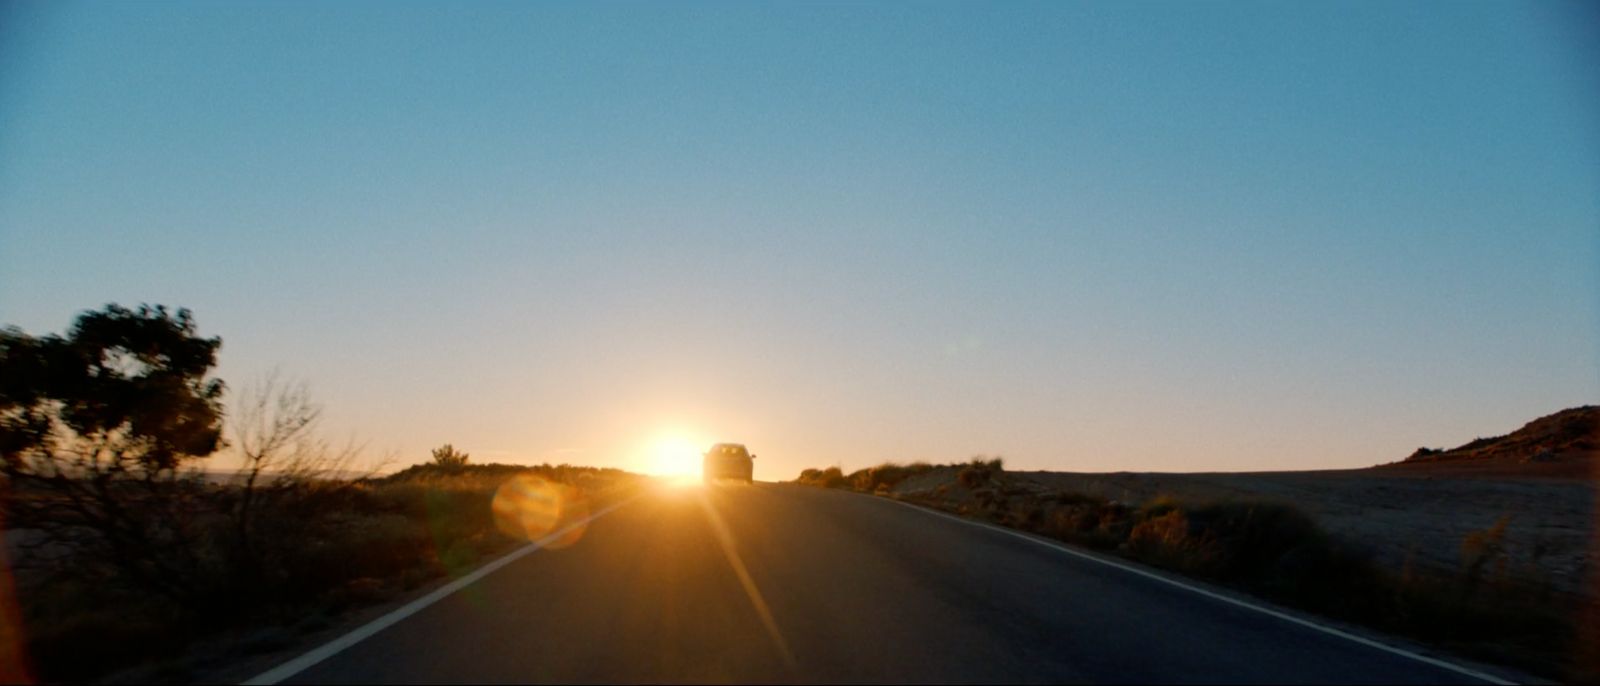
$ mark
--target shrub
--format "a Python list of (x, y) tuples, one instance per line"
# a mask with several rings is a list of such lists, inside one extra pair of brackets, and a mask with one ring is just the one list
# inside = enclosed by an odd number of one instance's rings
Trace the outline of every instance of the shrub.
[(1337, 557), (1328, 552), (1334, 544), (1307, 515), (1292, 506), (1276, 503), (1241, 501), (1190, 505), (1167, 498), (1158, 498), (1140, 507), (1128, 538), (1128, 551), (1135, 557), (1191, 573), (1223, 580), (1268, 581), (1284, 585), (1286, 572), (1310, 572), (1310, 565), (1285, 557), (1292, 555), (1303, 560), (1315, 557), (1327, 561)]
[[(891, 493), (896, 486), (908, 479), (931, 471), (940, 467), (926, 462), (919, 461), (906, 464), (888, 462), (854, 471), (847, 475), (837, 466), (824, 469), (810, 468), (802, 470), (794, 483), (830, 488), (844, 488), (866, 493)], [(969, 464), (951, 466), (963, 468), (972, 467), (985, 471), (986, 476), (998, 472), (1003, 462), (997, 458), (990, 460), (975, 459)]]
[(467, 453), (455, 450), (452, 445), (448, 443), (431, 451), (432, 458), (437, 466), (446, 470), (459, 470), (467, 465), (469, 458)]
[(1505, 562), (1505, 532), (1510, 516), (1502, 516), (1488, 528), (1468, 533), (1463, 539), (1461, 546), (1462, 569), (1464, 585), (1463, 593), (1470, 596), (1479, 585), (1486, 567), (1493, 563), (1500, 565), (1502, 573)]
[(1197, 535), (1212, 542), (1217, 554), (1218, 573), (1227, 576), (1247, 576), (1258, 575), (1268, 570), (1284, 555), (1297, 546), (1312, 544), (1326, 544), (1327, 538), (1313, 520), (1297, 508), (1286, 504), (1250, 502), (1218, 503), (1189, 508), (1188, 516)]
[(1144, 518), (1132, 527), (1124, 549), (1135, 558), (1155, 565), (1192, 573), (1201, 572), (1210, 572), (1216, 556), (1210, 541), (1190, 530), (1190, 522), (1181, 510), (1171, 509)]
[(1012, 527), (1030, 531), (1038, 531), (1043, 525), (1047, 516), (1047, 505), (1037, 498), (1031, 497), (1020, 497), (1011, 499), (1006, 504), (1006, 511), (1002, 514), (1004, 524)]
[(850, 473), (846, 477), (849, 487), (853, 490), (871, 492), (871, 478), (869, 469), (861, 469)]
[(1138, 506), (1138, 515), (1142, 519), (1159, 517), (1178, 508), (1179, 504), (1177, 500), (1171, 496), (1164, 494), (1160, 494)]
[(839, 467), (835, 466), (820, 470), (814, 469), (804, 470), (797, 481), (802, 484), (828, 488), (851, 488), (852, 484), (851, 479), (845, 476)]
[(1003, 458), (997, 457), (985, 460), (982, 456), (977, 456), (963, 466), (958, 474), (958, 482), (963, 486), (969, 489), (976, 489), (988, 483), (997, 474), (1003, 472)]
[(905, 465), (890, 462), (886, 462), (876, 466), (858, 471), (850, 475), (851, 486), (857, 490), (865, 492), (889, 492), (902, 481), (932, 469), (931, 465), (922, 462)]

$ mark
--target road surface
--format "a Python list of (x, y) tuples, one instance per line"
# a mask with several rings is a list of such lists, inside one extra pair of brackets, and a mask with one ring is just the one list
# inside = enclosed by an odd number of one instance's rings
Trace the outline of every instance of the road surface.
[(878, 498), (790, 485), (760, 484), (652, 490), (593, 521), (580, 541), (568, 548), (531, 553), (286, 679), (288, 683), (351, 682), (1283, 682), (1483, 683), (1478, 679), (1061, 551), (1048, 545)]

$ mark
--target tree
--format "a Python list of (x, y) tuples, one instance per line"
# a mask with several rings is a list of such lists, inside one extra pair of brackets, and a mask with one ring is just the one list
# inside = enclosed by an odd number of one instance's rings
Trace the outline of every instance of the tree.
[(102, 310), (82, 313), (65, 336), (31, 336), (12, 326), (0, 331), (0, 471), (12, 492), (7, 513), (15, 525), (40, 529), (45, 544), (66, 546), (107, 561), (131, 580), (177, 599), (193, 591), (188, 582), (202, 563), (192, 545), (197, 534), (186, 504), (205, 494), (197, 472), (183, 467), (222, 448), (222, 381), (208, 377), (222, 340), (198, 336), (190, 310), (144, 305), (133, 311), (110, 303)]
[(435, 465), (446, 470), (459, 470), (465, 467), (469, 459), (469, 454), (455, 450), (451, 444), (446, 444), (431, 451)]
[(353, 445), (335, 452), (318, 435), (317, 428), (322, 416), (322, 407), (314, 402), (304, 382), (285, 383), (274, 370), (258, 382), (247, 387), (231, 404), (233, 409), (228, 424), (233, 446), (242, 462), (242, 467), (235, 479), (236, 492), (228, 509), (233, 521), (239, 563), (247, 570), (254, 570), (260, 565), (260, 553), (255, 542), (254, 523), (262, 506), (270, 509), (323, 477), (347, 468), (358, 451)]
[[(236, 586), (258, 595), (275, 593), (291, 574), (283, 565), (302, 542), (299, 535), (281, 535), (284, 528), (303, 534), (316, 531), (338, 507), (328, 502), (349, 495), (356, 483), (349, 478), (362, 447), (350, 442), (337, 449), (319, 434), (323, 408), (313, 400), (304, 382), (284, 382), (275, 370), (245, 388), (229, 401), (228, 436), (242, 466), (227, 488), (216, 491), (215, 504), (231, 523), (231, 536), (220, 542), (231, 566), (226, 573)], [(271, 527), (259, 527), (259, 522), (271, 522)]]

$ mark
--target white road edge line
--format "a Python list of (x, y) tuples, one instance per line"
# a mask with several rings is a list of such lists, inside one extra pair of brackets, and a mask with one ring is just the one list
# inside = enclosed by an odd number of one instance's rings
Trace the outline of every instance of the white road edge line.
[(926, 513), (994, 531), (1025, 540), (1087, 560), (1112, 567), (1240, 607), (1254, 611), (1386, 652), (1501, 686), (1512, 686), (1517, 683), (1493, 675), (1399, 648), (1331, 627), (1325, 626), (1266, 607), (1250, 603), (1141, 569), (1080, 551), (1015, 530), (964, 518), (895, 499), (869, 496)]
[(635, 500), (638, 495), (610, 506), (538, 540), (527, 544), (421, 597), (331, 641), (249, 679), (241, 684), (270, 686), (291, 677), (368, 638), (515, 561), (559, 539), (570, 531), (585, 526), (603, 516)]

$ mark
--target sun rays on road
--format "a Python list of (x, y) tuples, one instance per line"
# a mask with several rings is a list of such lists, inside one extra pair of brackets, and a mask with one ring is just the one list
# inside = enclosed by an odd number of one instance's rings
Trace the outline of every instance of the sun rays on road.
[(797, 667), (796, 660), (761, 591), (738, 552), (736, 539), (712, 501), (714, 488), (708, 487), (695, 493), (703, 512), (728, 563), (738, 578), (744, 592), (762, 622), (769, 639), (787, 667), (792, 671)]

